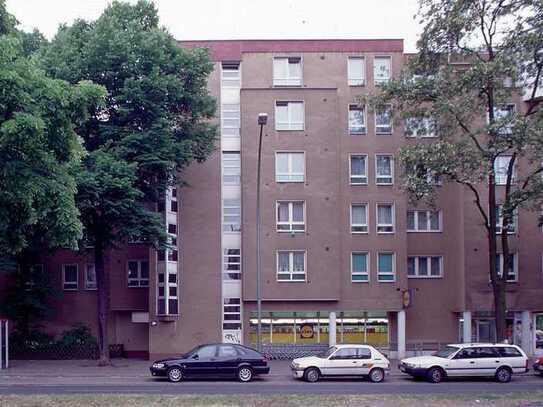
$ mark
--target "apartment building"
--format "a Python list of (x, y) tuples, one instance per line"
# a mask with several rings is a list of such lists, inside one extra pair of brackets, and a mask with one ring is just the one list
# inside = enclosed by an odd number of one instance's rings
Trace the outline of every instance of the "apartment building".
[[(256, 121), (259, 113), (268, 113), (268, 124), (263, 128), (261, 198), (262, 224), (262, 343), (292, 345), (368, 342), (387, 349), (394, 357), (435, 342), (494, 341), (492, 292), (488, 277), (485, 233), (469, 192), (454, 184), (440, 184), (435, 208), (411, 205), (399, 185), (401, 168), (394, 158), (401, 146), (417, 142), (431, 142), (436, 133), (417, 137), (406, 123), (393, 122), (389, 108), (374, 112), (357, 104), (357, 97), (398, 75), (405, 61), (402, 40), (237, 40), (180, 42), (183, 47), (208, 47), (216, 68), (209, 79), (209, 89), (218, 102), (220, 136), (215, 153), (205, 163), (192, 165), (183, 176), (186, 184), (169, 192), (164, 209), (166, 227), (178, 249), (157, 253), (136, 242), (109, 254), (107, 261), (111, 271), (111, 343), (122, 343), (129, 355), (162, 356), (182, 352), (199, 343), (222, 341), (254, 344), (256, 340), (256, 180), (259, 127)], [(514, 267), (507, 272), (510, 338), (531, 353), (536, 352), (536, 329), (543, 330), (543, 233), (537, 222), (537, 213), (520, 211), (511, 232), (511, 247), (515, 254)], [(48, 324), (49, 330), (58, 332), (76, 322), (84, 322), (96, 329), (92, 259), (65, 251), (44, 257), (42, 266), (65, 295), (54, 303), (58, 313)], [(526, 108), (521, 94), (510, 103), (517, 109)], [(507, 157), (497, 162), (498, 170), (507, 166)]]

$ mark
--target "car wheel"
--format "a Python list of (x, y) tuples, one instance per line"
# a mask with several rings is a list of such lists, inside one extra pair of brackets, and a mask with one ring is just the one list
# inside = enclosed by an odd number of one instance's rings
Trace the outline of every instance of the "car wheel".
[(238, 373), (237, 374), (239, 381), (244, 382), (248, 382), (252, 380), (253, 376), (253, 370), (248, 366), (243, 366), (238, 369)]
[(178, 367), (171, 367), (167, 372), (167, 376), (169, 381), (172, 382), (176, 382), (174, 383), (181, 381), (183, 377), (182, 370)]
[(313, 367), (306, 369), (304, 373), (304, 380), (311, 383), (314, 383), (318, 381), (320, 377), (320, 373), (318, 369)]
[(385, 373), (383, 369), (379, 368), (375, 368), (371, 370), (369, 374), (369, 378), (371, 382), (378, 383), (383, 381), (385, 377)]
[(432, 383), (438, 383), (442, 381), (444, 377), (444, 373), (442, 369), (438, 367), (433, 367), (428, 371), (427, 376), (428, 381)]
[(511, 371), (509, 368), (505, 367), (500, 367), (496, 372), (495, 377), (496, 381), (500, 382), (501, 383), (507, 383), (511, 381), (512, 375)]

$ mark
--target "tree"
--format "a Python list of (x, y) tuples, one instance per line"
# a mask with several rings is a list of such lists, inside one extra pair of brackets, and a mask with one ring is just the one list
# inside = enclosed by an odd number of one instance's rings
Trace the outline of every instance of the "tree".
[[(543, 2), (536, 0), (420, 0), (419, 16), (424, 27), (417, 45), (418, 53), (410, 58), (406, 68), (399, 78), (382, 87), (381, 92), (368, 98), (374, 107), (391, 102), (398, 117), (405, 119), (409, 129), (416, 134), (435, 133), (439, 136), (434, 141), (420, 140), (402, 149), (399, 155), (405, 169), (404, 185), (412, 200), (426, 199), (432, 202), (435, 192), (435, 177), (462, 185), (471, 195), (487, 237), (489, 274), (493, 292), (497, 337), (500, 342), (506, 338), (506, 296), (507, 270), (512, 266), (513, 256), (510, 252), (508, 232), (514, 223), (518, 208), (540, 208), (543, 198), (542, 164), (543, 156), (543, 111), (538, 107), (537, 94), (542, 85), (543, 51)], [(508, 107), (525, 90), (530, 100), (526, 109)], [(500, 247), (503, 258), (503, 271), (499, 272), (497, 261)]]
[(213, 68), (206, 51), (181, 49), (169, 33), (158, 25), (158, 15), (155, 6), (145, 0), (132, 5), (114, 1), (95, 22), (77, 21), (70, 27), (62, 27), (40, 58), (42, 66), (53, 76), (75, 83), (85, 78), (107, 88), (106, 106), (97, 110), (79, 129), (89, 155), (84, 159), (82, 172), (78, 178), (78, 195), (77, 200), (86, 234), (93, 245), (97, 281), (100, 364), (109, 364), (107, 325), (109, 306), (108, 280), (109, 270), (104, 269), (104, 252), (131, 239), (145, 240), (156, 247), (165, 245), (165, 226), (154, 210), (168, 187), (179, 181), (176, 176), (193, 160), (204, 160), (213, 149), (216, 130), (209, 122), (215, 111), (215, 105), (206, 88), (208, 76)]

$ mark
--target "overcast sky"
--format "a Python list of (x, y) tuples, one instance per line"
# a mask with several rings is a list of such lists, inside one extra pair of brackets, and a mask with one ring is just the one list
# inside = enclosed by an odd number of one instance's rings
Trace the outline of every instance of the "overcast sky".
[[(415, 51), (415, 43), (419, 27), (413, 17), (416, 13), (418, 0), (337, 0), (333, 1), (317, 0), (155, 0), (162, 22), (178, 40), (227, 39), (243, 39), (254, 38), (258, 39), (347, 38), (400, 38), (405, 40), (405, 51), (410, 52)], [(8, 10), (18, 18), (24, 29), (37, 28), (50, 39), (54, 35), (60, 23), (71, 23), (75, 18), (96, 19), (110, 0), (7, 0)]]

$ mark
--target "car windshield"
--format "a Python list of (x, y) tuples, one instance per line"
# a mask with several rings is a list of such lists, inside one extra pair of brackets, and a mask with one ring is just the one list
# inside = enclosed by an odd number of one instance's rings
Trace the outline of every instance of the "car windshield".
[(336, 350), (336, 347), (331, 347), (327, 349), (327, 351), (318, 356), (321, 358), (327, 358), (331, 356)]
[(181, 355), (181, 358), (187, 358), (191, 356), (192, 354), (196, 353), (198, 349), (199, 349), (203, 346), (200, 345), (198, 346), (197, 346), (188, 352)]
[(433, 356), (439, 357), (442, 358), (448, 358), (457, 351), (459, 350), (459, 348), (452, 346), (446, 346), (441, 349), (433, 354)]

